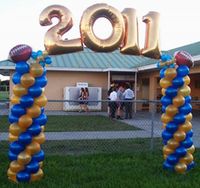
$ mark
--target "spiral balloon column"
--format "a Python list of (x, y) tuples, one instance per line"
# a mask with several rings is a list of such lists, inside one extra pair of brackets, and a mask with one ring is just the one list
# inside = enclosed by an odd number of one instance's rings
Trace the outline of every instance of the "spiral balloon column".
[[(24, 58), (24, 54), (27, 54), (27, 48), (31, 48), (26, 46), (21, 50), (24, 50), (24, 53), (20, 53), (19, 49), (13, 48), (10, 53), (11, 54), (11, 58), (16, 64), (16, 72), (12, 75), (12, 80), (14, 84), (13, 91), (13, 96), (11, 97), (11, 101), (12, 107), (9, 116), (9, 121), (11, 124), (9, 128), (9, 139), (10, 143), (9, 152), (9, 158), (11, 162), (7, 174), (9, 179), (15, 182), (27, 182), (39, 180), (43, 177), (43, 173), (42, 168), (44, 157), (44, 153), (41, 148), (41, 144), (45, 142), (44, 127), (47, 121), (47, 117), (44, 112), (44, 107), (47, 103), (47, 99), (44, 93), (44, 87), (46, 86), (47, 82), (45, 64), (45, 62), (50, 62), (50, 57), (47, 57), (47, 54), (43, 54), (41, 51), (35, 52), (30, 51), (28, 56)], [(32, 58), (27, 63), (27, 61), (31, 55)], [(16, 60), (15, 56), (18, 56), (17, 62)]]
[[(163, 166), (164, 169), (168, 169), (174, 171), (178, 173), (184, 173), (189, 170), (194, 166), (193, 155), (195, 149), (193, 143), (192, 138), (193, 134), (191, 121), (192, 117), (192, 108), (190, 104), (191, 99), (190, 94), (191, 91), (189, 86), (190, 80), (189, 75), (189, 66), (183, 63), (183, 59), (179, 59), (180, 54), (175, 56), (175, 60), (170, 59), (169, 56), (163, 56), (161, 59), (163, 60), (162, 64), (169, 64), (163, 67), (160, 72), (160, 78), (161, 76), (160, 85), (162, 88), (162, 93), (163, 97), (161, 98), (162, 108), (163, 113), (161, 117), (161, 122), (162, 120), (164, 131), (163, 129), (162, 136), (164, 145), (163, 150), (164, 159), (165, 159)], [(174, 64), (176, 61), (176, 65)]]

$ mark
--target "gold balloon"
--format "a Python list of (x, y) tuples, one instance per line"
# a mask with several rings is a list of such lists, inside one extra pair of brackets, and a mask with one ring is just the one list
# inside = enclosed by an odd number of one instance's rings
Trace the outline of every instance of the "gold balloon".
[(165, 77), (169, 80), (173, 80), (177, 75), (176, 69), (174, 68), (169, 68), (165, 70)]
[(19, 126), (23, 129), (27, 128), (31, 125), (33, 121), (31, 117), (28, 115), (24, 115), (20, 117), (18, 123)]
[(36, 181), (41, 179), (44, 175), (43, 171), (41, 170), (43, 169), (39, 169), (38, 172), (37, 172), (33, 174), (31, 174), (31, 180), (29, 181)]
[(172, 149), (173, 150), (174, 150), (180, 145), (179, 142), (174, 139), (170, 139), (167, 143), (168, 148)]
[(30, 70), (30, 74), (34, 77), (38, 77), (42, 76), (43, 72), (43, 67), (38, 63), (33, 63), (32, 65), (31, 63)]
[(7, 172), (8, 178), (9, 179), (13, 181), (13, 182), (17, 182), (16, 175), (16, 173), (12, 171), (11, 171), (10, 167)]
[(179, 142), (183, 141), (186, 137), (186, 135), (184, 131), (179, 131), (179, 130), (175, 132), (174, 135), (174, 139)]
[[(81, 19), (80, 26), (81, 38), (84, 44), (89, 48), (95, 51), (102, 52), (107, 52), (115, 50), (119, 47), (122, 42), (123, 38), (124, 38), (125, 28), (123, 17), (121, 13), (116, 9), (113, 7), (106, 4), (96, 4), (87, 8), (84, 12)], [(108, 19), (111, 23), (113, 27), (113, 31), (111, 35), (111, 36), (106, 39), (101, 39), (99, 38), (94, 34), (93, 27), (94, 22), (100, 17), (104, 17)]]
[(30, 143), (26, 148), (26, 152), (27, 154), (32, 155), (39, 152), (40, 150), (40, 144), (36, 142), (34, 142), (34, 141)]
[(43, 167), (43, 161), (39, 162), (40, 169), (41, 168)]
[(33, 106), (27, 109), (27, 113), (30, 117), (34, 118), (38, 117), (41, 113), (41, 110), (39, 106), (37, 105), (33, 105)]
[(162, 78), (160, 81), (160, 85), (161, 87), (166, 89), (167, 88), (172, 85), (172, 82), (171, 81), (166, 79), (167, 78)]
[(165, 96), (165, 93), (166, 89), (162, 88), (161, 91), (162, 95)]
[(167, 146), (164, 146), (163, 149), (163, 154), (165, 155), (169, 155), (173, 153), (175, 151)]
[(183, 87), (179, 89), (178, 94), (184, 96), (185, 97), (190, 95), (191, 91), (190, 87), (188, 86), (183, 86)]
[(20, 102), (20, 97), (18, 97), (14, 95), (12, 95), (10, 99), (11, 104), (15, 105), (13, 104), (19, 104)]
[(33, 136), (33, 141), (38, 143), (41, 144), (45, 142), (45, 136), (43, 132), (40, 133), (40, 134), (34, 137)]
[(193, 154), (195, 152), (195, 148), (193, 144), (191, 147), (187, 149), (187, 152), (191, 154)]
[(40, 18), (40, 25), (45, 26), (52, 25), (52, 18), (56, 17), (59, 21), (56, 25), (50, 28), (45, 35), (45, 37), (44, 44), (46, 49), (50, 55), (63, 54), (79, 51), (83, 49), (82, 45), (81, 40), (80, 38), (69, 40), (62, 40), (62, 35), (63, 35), (72, 28), (73, 24), (72, 15), (70, 11), (70, 10), (63, 6), (57, 5), (53, 5), (44, 9), (40, 15), (39, 20)]
[(185, 163), (183, 164), (189, 165), (193, 160), (193, 155), (189, 153), (187, 153), (186, 156), (185, 156), (178, 161), (181, 163)]
[(9, 130), (10, 133), (15, 136), (19, 136), (22, 132), (22, 130), (18, 125), (17, 123), (14, 123), (10, 125)]
[(136, 10), (132, 8), (125, 8), (122, 12), (123, 18), (124, 16), (125, 28), (125, 35), (123, 43), (121, 47), (120, 48), (120, 52), (124, 54), (136, 55), (140, 55), (139, 41), (138, 32), (138, 21), (137, 17)]
[(166, 123), (163, 123), (162, 125), (162, 129), (165, 129), (166, 127)]
[(185, 98), (181, 95), (177, 95), (177, 96), (173, 98), (173, 105), (177, 107), (179, 107), (183, 105), (184, 105), (185, 101)]
[(187, 168), (187, 165), (183, 163), (179, 163), (175, 165), (175, 170), (177, 173), (181, 173), (181, 174), (186, 172)]
[(12, 135), (14, 134), (9, 133), (8, 137), (8, 141), (11, 142), (17, 141), (18, 140), (18, 136)]
[(31, 86), (35, 83), (35, 78), (31, 75), (28, 73), (26, 74), (24, 74), (21, 78), (21, 85), (25, 87), (26, 88), (30, 87)]
[(150, 11), (148, 14), (143, 17), (143, 22), (147, 23), (146, 24), (146, 31), (145, 46), (143, 50), (142, 48), (142, 55), (146, 56), (147, 57), (158, 59), (160, 59), (161, 52), (160, 47), (160, 36), (159, 29), (160, 15), (158, 12)]
[(44, 107), (47, 103), (47, 99), (45, 95), (43, 94), (37, 98), (34, 99), (34, 104), (39, 105), (37, 106)]
[(173, 117), (170, 116), (166, 114), (162, 114), (161, 119), (162, 122), (167, 124), (168, 123), (171, 121), (172, 121)]
[(173, 105), (168, 105), (166, 109), (166, 114), (170, 116), (175, 116), (178, 112), (178, 108)]
[(192, 129), (192, 125), (191, 122), (187, 121), (185, 123), (179, 126), (179, 130), (182, 131), (187, 132), (191, 130)]
[(41, 126), (41, 127), (42, 130), (40, 131), (44, 132), (45, 130), (45, 126)]
[(10, 164), (10, 170), (15, 173), (19, 173), (18, 172), (23, 170), (24, 168), (24, 166), (18, 163), (16, 162), (18, 161), (12, 161)]
[(20, 165), (24, 165), (28, 164), (31, 160), (31, 155), (30, 155), (23, 151), (24, 152), (21, 152), (18, 156), (17, 161)]
[(189, 113), (189, 114), (185, 116), (186, 120), (187, 121), (191, 121), (193, 117), (192, 113)]
[(189, 85), (190, 83), (190, 77), (188, 75), (183, 78), (184, 82), (184, 85)]
[(27, 89), (20, 84), (16, 84), (18, 85), (14, 85), (13, 90), (14, 95), (17, 95), (15, 96), (20, 97), (27, 94)]

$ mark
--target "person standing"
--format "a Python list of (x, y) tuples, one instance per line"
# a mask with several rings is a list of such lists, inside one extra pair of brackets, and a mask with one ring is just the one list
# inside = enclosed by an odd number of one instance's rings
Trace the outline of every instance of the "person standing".
[(84, 94), (85, 96), (84, 92), (84, 88), (81, 88), (80, 90), (80, 94), (78, 100), (79, 98), (80, 103), (79, 101), (80, 107), (80, 111), (78, 112), (83, 112), (84, 110), (84, 100), (83, 102), (84, 98)]
[(110, 116), (111, 118), (115, 118), (116, 108), (117, 110), (117, 103), (116, 105), (117, 100), (117, 96), (116, 87), (113, 87), (112, 89), (112, 93), (111, 91), (109, 98), (110, 98)]
[(124, 88), (123, 86), (119, 86), (118, 90), (117, 91), (117, 119), (122, 119), (122, 114), (123, 102), (122, 102), (124, 98), (123, 96)]
[(85, 88), (84, 93), (84, 101), (85, 99), (84, 104), (84, 108), (85, 112), (88, 112), (89, 111), (88, 106), (89, 95), (89, 91), (88, 88)]
[(126, 87), (126, 89), (123, 94), (125, 102), (125, 119), (132, 119), (132, 99), (133, 101), (135, 94), (134, 96), (134, 91), (131, 89), (129, 84), (127, 84)]

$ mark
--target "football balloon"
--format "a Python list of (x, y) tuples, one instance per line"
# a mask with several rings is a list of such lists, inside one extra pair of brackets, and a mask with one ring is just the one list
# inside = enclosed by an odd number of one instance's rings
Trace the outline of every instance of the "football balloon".
[(22, 44), (18, 45), (14, 47), (10, 50), (9, 55), (12, 61), (16, 62), (23, 61), (27, 61), (30, 57), (32, 52), (32, 48), (29, 46), (25, 44)]
[(179, 51), (174, 53), (175, 61), (177, 65), (185, 65), (189, 67), (189, 68), (193, 66), (194, 64), (193, 58), (192, 57), (188, 52), (184, 51)]

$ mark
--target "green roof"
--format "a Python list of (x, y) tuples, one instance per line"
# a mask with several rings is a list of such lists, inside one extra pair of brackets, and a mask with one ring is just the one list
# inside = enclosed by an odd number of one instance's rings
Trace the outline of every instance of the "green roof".
[[(51, 56), (52, 58), (53, 63), (52, 64), (48, 66), (52, 69), (73, 69), (78, 70), (85, 69), (90, 70), (99, 69), (103, 70), (107, 69), (112, 70), (119, 69), (123, 71), (122, 69), (132, 69), (149, 65), (156, 64), (157, 60), (141, 56), (127, 55), (122, 54), (117, 50), (112, 52), (106, 53), (95, 52), (87, 48), (84, 48), (84, 50), (79, 52), (72, 53), (60, 55)], [(193, 56), (200, 55), (200, 42), (196, 42), (196, 43), (191, 44), (163, 52), (163, 53), (167, 53), (173, 55), (174, 52), (180, 50), (184, 50), (188, 52)], [(7, 60), (0, 62), (0, 69), (10, 69), (14, 67), (14, 65), (11, 61)]]

